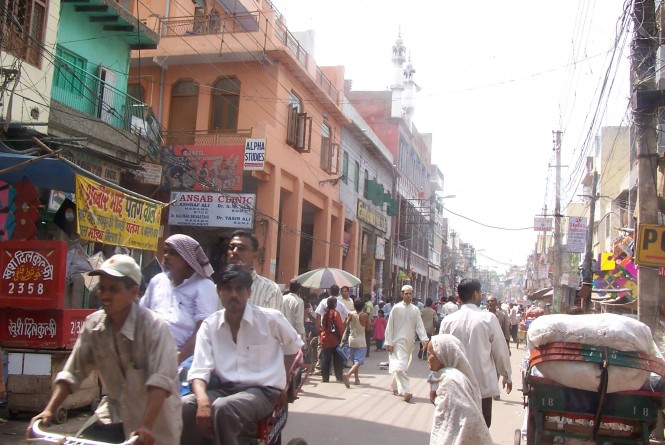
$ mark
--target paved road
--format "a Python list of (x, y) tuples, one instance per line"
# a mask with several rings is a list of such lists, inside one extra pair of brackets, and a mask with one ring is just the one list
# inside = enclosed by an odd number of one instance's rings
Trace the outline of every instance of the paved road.
[[(309, 445), (351, 445), (356, 444), (377, 445), (408, 444), (413, 445), (428, 444), (432, 420), (433, 406), (428, 402), (427, 363), (414, 357), (410, 370), (414, 398), (408, 403), (393, 395), (390, 389), (390, 377), (387, 371), (379, 369), (378, 362), (387, 360), (387, 352), (372, 352), (361, 370), (361, 385), (347, 389), (340, 383), (322, 383), (320, 377), (311, 377), (304, 387), (304, 391), (296, 402), (290, 405), (289, 419), (283, 435), (283, 444), (296, 437), (305, 439)], [(495, 443), (501, 445), (512, 445), (514, 430), (521, 425), (523, 410), (521, 402), (519, 363), (524, 355), (523, 348), (517, 351), (513, 350), (512, 358), (514, 389), (510, 395), (502, 394), (502, 400), (494, 402), (493, 424), (490, 430)], [(31, 414), (22, 412), (19, 419), (0, 424), (0, 445), (17, 445), (26, 443), (21, 439)], [(65, 435), (77, 431), (90, 414), (83, 410), (70, 410), (68, 421), (62, 425), (55, 425), (50, 428)]]
[[(390, 376), (386, 370), (379, 369), (378, 362), (387, 360), (387, 352), (372, 352), (361, 370), (361, 385), (347, 389), (340, 383), (322, 383), (320, 377), (315, 376), (310, 378), (298, 400), (290, 406), (289, 419), (283, 435), (283, 444), (296, 437), (305, 439), (309, 445), (364, 444), (371, 445), (428, 444), (434, 406), (428, 400), (429, 389), (426, 380), (428, 367), (426, 361), (417, 359), (415, 355), (409, 372), (414, 397), (409, 404), (393, 395), (390, 389)], [(513, 445), (514, 431), (521, 425), (523, 416), (522, 399), (519, 364), (524, 355), (524, 348), (515, 351), (511, 344), (514, 388), (510, 395), (501, 394), (502, 401), (494, 401), (491, 434), (496, 445)]]

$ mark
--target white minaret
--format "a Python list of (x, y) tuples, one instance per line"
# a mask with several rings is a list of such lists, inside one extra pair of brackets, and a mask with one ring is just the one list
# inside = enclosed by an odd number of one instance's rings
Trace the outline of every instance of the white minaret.
[(411, 128), (412, 119), (413, 119), (415, 99), (415, 93), (420, 90), (419, 86), (415, 83), (414, 76), (415, 70), (409, 56), (409, 59), (403, 71), (404, 81), (403, 106), (404, 118), (408, 127)]
[(390, 87), (392, 94), (392, 98), (391, 117), (402, 117), (402, 94), (404, 90), (404, 71), (403, 66), (406, 60), (406, 49), (403, 43), (400, 32), (392, 48), (392, 57), (394, 76), (392, 85)]

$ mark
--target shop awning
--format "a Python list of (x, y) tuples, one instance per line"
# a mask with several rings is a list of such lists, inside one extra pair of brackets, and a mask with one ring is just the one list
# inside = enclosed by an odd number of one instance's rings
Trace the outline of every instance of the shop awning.
[[(158, 204), (164, 204), (158, 201), (144, 196), (103, 179), (71, 162), (63, 158), (37, 157), (28, 155), (0, 152), (0, 180), (13, 184), (17, 182), (24, 176), (35, 186), (39, 188), (51, 189), (75, 194), (75, 178), (76, 174), (82, 175), (132, 196)], [(8, 172), (3, 171), (21, 163), (25, 164)]]
[[(65, 192), (74, 193), (75, 189), (75, 173), (73, 169), (65, 163), (57, 159), (49, 158), (37, 160), (7, 173), (0, 174), (0, 180), (13, 184), (17, 182), (24, 176), (34, 185), (39, 188), (53, 189)], [(0, 171), (35, 158), (34, 156), (20, 154), (6, 153), (0, 153)]]
[(543, 288), (536, 291), (528, 295), (527, 298), (529, 300), (539, 300), (543, 299), (550, 298), (553, 296), (553, 288), (551, 287), (546, 287), (548, 288)]

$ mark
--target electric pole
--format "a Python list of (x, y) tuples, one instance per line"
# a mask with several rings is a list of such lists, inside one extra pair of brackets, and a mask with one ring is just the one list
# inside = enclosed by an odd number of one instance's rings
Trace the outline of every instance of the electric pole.
[[(592, 189), (590, 199), (589, 219), (587, 229), (586, 238), (585, 255), (583, 265), (583, 286), (587, 285), (591, 289), (593, 286), (593, 273), (592, 268), (593, 246), (593, 236), (595, 221), (595, 211), (597, 196), (598, 173), (594, 170), (592, 182)], [(585, 312), (589, 309), (587, 307), (588, 299), (584, 298), (581, 303), (582, 308)]]
[[(635, 0), (633, 14), (634, 37), (632, 42), (631, 73), (631, 89), (633, 93), (633, 118), (636, 138), (638, 171), (637, 201), (638, 227), (643, 224), (658, 224), (658, 205), (656, 192), (657, 187), (655, 182), (658, 162), (656, 128), (656, 114), (660, 104), (642, 102), (640, 98), (655, 92), (656, 86), (655, 60), (659, 37), (656, 21), (654, 0)], [(654, 268), (638, 266), (638, 319), (647, 325), (654, 334), (659, 316), (659, 280), (658, 271)]]
[(560, 220), (561, 214), (560, 192), (561, 184), (561, 131), (553, 131), (554, 139), (554, 147), (556, 163), (556, 190), (554, 220), (554, 244), (553, 267), (553, 298), (552, 313), (561, 313), (563, 308), (562, 303), (561, 270), (562, 257), (561, 246), (561, 224)]

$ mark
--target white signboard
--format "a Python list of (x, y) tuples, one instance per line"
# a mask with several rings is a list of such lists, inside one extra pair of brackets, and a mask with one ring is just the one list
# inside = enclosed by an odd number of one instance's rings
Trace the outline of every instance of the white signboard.
[(157, 185), (161, 185), (163, 165), (162, 165), (145, 162), (141, 162), (140, 164), (143, 170), (137, 170), (137, 175), (142, 183), (146, 184)]
[(587, 217), (570, 217), (568, 220), (567, 243), (567, 248), (568, 252), (584, 252), (586, 243)]
[(253, 228), (256, 194), (228, 193), (186, 192), (171, 192), (171, 201), (175, 201), (169, 208), (169, 225), (241, 228)]
[(244, 164), (244, 171), (264, 171), (266, 139), (252, 139), (248, 138), (245, 143)]
[(552, 218), (550, 217), (535, 217), (534, 220), (534, 231), (551, 231), (552, 229)]
[(384, 238), (377, 236), (376, 238), (375, 259), (380, 260), (385, 260), (385, 238)]

